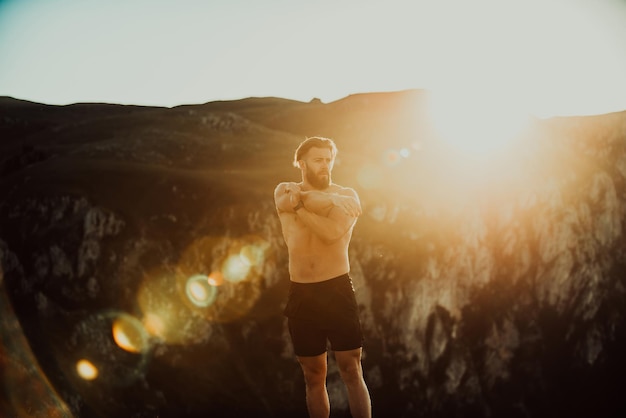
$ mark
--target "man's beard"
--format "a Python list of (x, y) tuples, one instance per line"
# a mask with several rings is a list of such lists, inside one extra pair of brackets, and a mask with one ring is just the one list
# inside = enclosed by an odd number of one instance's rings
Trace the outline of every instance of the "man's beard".
[(326, 177), (320, 176), (317, 175), (308, 169), (306, 171), (306, 179), (309, 184), (313, 187), (318, 190), (323, 190), (329, 187), (331, 180), (331, 176), (329, 172)]

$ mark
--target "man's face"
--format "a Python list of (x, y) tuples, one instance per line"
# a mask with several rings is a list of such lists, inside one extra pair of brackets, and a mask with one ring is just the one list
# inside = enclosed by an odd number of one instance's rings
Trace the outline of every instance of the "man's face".
[(305, 165), (305, 178), (308, 183), (316, 189), (321, 190), (326, 189), (331, 183), (331, 174), (334, 162), (332, 158), (332, 151), (328, 148), (322, 148), (312, 147), (303, 158)]

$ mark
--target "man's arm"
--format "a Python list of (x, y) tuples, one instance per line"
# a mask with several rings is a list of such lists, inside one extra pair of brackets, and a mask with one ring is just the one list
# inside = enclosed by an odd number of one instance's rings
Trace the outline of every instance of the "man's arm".
[(294, 209), (298, 204), (301, 199), (300, 194), (300, 187), (296, 183), (284, 182), (278, 185), (275, 189), (274, 193), (274, 197), (276, 208), (278, 212), (294, 212)]
[[(298, 218), (320, 238), (327, 243), (332, 243), (338, 240), (351, 230), (355, 223), (360, 212), (360, 206), (357, 194), (353, 189), (342, 189), (341, 195), (337, 195), (330, 201), (341, 203), (338, 205), (332, 204), (326, 211), (324, 215), (313, 212), (307, 205), (312, 204), (309, 200), (306, 196), (304, 206), (296, 211)], [(313, 203), (325, 208), (328, 206), (328, 199), (323, 196), (313, 196)], [(347, 205), (354, 204), (355, 201), (358, 208), (358, 212), (348, 213), (341, 204)], [(329, 194), (321, 192), (318, 194)], [(302, 192), (303, 195), (309, 192)]]
[(356, 218), (362, 213), (358, 196), (354, 190), (345, 188), (338, 193), (331, 193), (316, 191), (311, 191), (301, 192), (300, 195), (304, 205), (308, 210), (323, 216), (327, 216), (330, 210), (335, 207), (339, 208), (348, 215)]

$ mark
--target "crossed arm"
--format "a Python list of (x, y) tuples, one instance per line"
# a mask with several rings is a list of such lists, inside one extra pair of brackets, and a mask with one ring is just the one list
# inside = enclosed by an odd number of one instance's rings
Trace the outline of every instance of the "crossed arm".
[[(278, 212), (292, 213), (325, 242), (331, 243), (336, 241), (347, 233), (352, 227), (361, 213), (361, 208), (358, 196), (354, 190), (349, 188), (340, 188), (337, 193), (330, 193), (318, 191), (302, 191), (297, 183), (282, 183), (277, 186), (274, 194), (276, 206)], [(302, 203), (298, 209), (300, 201)]]

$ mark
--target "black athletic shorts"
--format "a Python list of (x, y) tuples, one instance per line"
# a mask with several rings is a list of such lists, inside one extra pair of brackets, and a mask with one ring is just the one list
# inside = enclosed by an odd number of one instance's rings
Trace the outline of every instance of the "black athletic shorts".
[(329, 280), (313, 283), (303, 283), (291, 282), (287, 304), (283, 313), (288, 317), (288, 327), (296, 356), (317, 356), (327, 351), (327, 340), (331, 343), (331, 350), (340, 351), (350, 350), (362, 347), (363, 339), (353, 285), (350, 276), (346, 274)]

